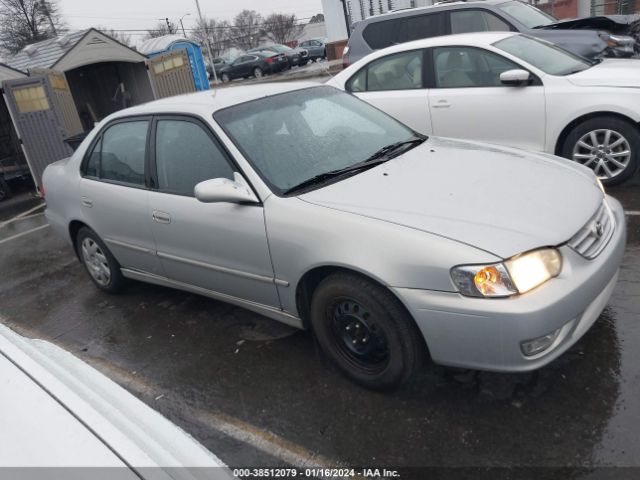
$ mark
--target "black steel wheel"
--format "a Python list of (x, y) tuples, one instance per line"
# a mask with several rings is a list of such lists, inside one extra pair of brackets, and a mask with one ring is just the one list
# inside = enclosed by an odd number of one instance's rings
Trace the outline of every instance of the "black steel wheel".
[(357, 274), (345, 272), (329, 275), (318, 285), (311, 300), (310, 317), (312, 329), (323, 351), (343, 373), (361, 385), (372, 389), (381, 390), (394, 388), (408, 381), (420, 368), (426, 352), (424, 340), (414, 321), (394, 295), (387, 289)]

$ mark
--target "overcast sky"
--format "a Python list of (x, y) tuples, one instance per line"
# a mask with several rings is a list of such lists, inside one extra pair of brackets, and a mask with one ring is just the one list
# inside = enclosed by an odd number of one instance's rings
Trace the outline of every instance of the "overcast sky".
[[(183, 20), (185, 29), (192, 27), (197, 17), (197, 11), (194, 0), (57, 0), (61, 14), (72, 31), (99, 25), (118, 30), (123, 29), (147, 29), (153, 27), (159, 19), (167, 17), (178, 24), (178, 19), (183, 15), (189, 13)], [(294, 14), (303, 19), (322, 12), (321, 0), (199, 0), (203, 15), (213, 18), (226, 19), (230, 20), (243, 9), (253, 9), (264, 15), (275, 12)], [(135, 32), (130, 32), (134, 41), (142, 37)]]

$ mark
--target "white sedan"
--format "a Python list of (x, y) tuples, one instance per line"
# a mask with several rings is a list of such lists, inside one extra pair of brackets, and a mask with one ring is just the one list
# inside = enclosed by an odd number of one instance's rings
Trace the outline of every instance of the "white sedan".
[(624, 59), (586, 60), (542, 40), (511, 32), (487, 32), (431, 38), (397, 45), (375, 52), (347, 68), (328, 83), (352, 93), (390, 114), (422, 133), (478, 140), (564, 156), (591, 168), (605, 184), (617, 184), (629, 178), (636, 171), (640, 146), (640, 61)]

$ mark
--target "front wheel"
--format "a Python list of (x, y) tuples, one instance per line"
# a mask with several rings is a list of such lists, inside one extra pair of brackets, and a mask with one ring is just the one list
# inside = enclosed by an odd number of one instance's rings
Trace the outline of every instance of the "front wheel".
[(261, 68), (257, 67), (253, 69), (253, 76), (257, 79), (259, 79), (263, 77), (263, 71)]
[(336, 273), (323, 280), (314, 293), (311, 304), (311, 324), (316, 337), (323, 351), (343, 373), (364, 387), (379, 390), (394, 388), (407, 381), (419, 370), (425, 355), (424, 341), (415, 323), (395, 297), (386, 289), (360, 276), (349, 273)]
[(605, 185), (616, 185), (622, 183), (634, 174), (638, 165), (638, 157), (640, 150), (640, 134), (637, 127), (626, 121), (617, 117), (607, 116), (601, 116), (584, 121), (575, 127), (569, 134), (565, 140), (562, 149), (562, 155), (592, 169)]
[(121, 273), (120, 266), (106, 246), (94, 231), (86, 227), (84, 227), (79, 230), (76, 240), (76, 247), (80, 258), (95, 285), (102, 290), (110, 293), (114, 293), (121, 289), (124, 283), (124, 278)]

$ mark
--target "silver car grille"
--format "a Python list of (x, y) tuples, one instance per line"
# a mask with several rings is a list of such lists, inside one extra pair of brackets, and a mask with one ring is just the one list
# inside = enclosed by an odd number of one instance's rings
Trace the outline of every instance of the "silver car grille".
[(605, 200), (601, 205), (594, 216), (569, 240), (568, 245), (575, 251), (582, 256), (588, 259), (593, 259), (597, 257), (607, 245), (613, 234), (615, 227), (615, 219)]

